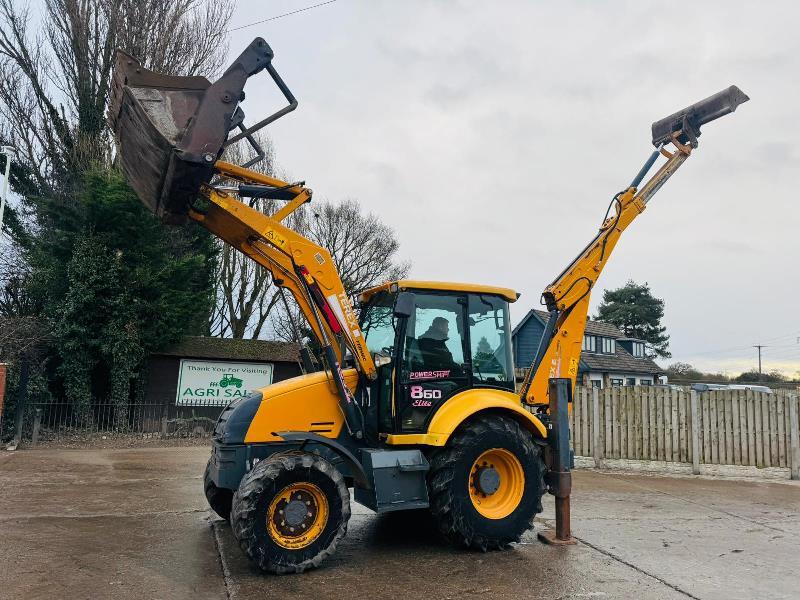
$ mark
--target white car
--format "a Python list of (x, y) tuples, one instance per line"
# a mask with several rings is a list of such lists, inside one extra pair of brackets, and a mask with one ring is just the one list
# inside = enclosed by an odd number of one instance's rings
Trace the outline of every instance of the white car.
[(763, 385), (745, 384), (731, 384), (727, 386), (727, 389), (738, 390), (751, 390), (755, 392), (765, 393), (770, 394), (774, 393), (772, 389), (768, 387)]

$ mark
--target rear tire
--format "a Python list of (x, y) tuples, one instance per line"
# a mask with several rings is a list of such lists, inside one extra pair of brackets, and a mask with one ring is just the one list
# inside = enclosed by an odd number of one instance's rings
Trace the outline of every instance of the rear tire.
[(233, 497), (231, 516), (232, 531), (244, 553), (262, 570), (278, 574), (301, 573), (310, 568), (318, 567), (327, 557), (334, 553), (339, 542), (345, 535), (350, 515), (350, 495), (343, 476), (331, 463), (318, 455), (307, 453), (288, 453), (274, 455), (258, 463), (245, 476)]
[(230, 520), (231, 509), (233, 494), (232, 490), (217, 487), (210, 478), (211, 459), (208, 460), (204, 475), (204, 490), (205, 496), (210, 506), (218, 516), (227, 521)]
[[(542, 511), (541, 498), (545, 491), (544, 476), (545, 469), (540, 446), (535, 443), (532, 434), (522, 429), (515, 420), (505, 417), (493, 415), (478, 418), (462, 426), (445, 447), (432, 458), (429, 474), (430, 507), (441, 533), (454, 544), (483, 551), (506, 548), (509, 544), (519, 541), (522, 534), (531, 527), (536, 514)], [(484, 494), (477, 488), (476, 475), (487, 462), (484, 457), (497, 467), (500, 476), (485, 479), (496, 491)]]

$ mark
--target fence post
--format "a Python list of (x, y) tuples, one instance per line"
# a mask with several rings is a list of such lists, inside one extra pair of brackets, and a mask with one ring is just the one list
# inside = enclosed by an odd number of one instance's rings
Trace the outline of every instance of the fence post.
[(42, 413), (42, 408), (35, 408), (35, 414), (33, 427), (32, 438), (32, 447), (37, 446), (40, 429)]
[(790, 426), (791, 430), (790, 437), (790, 476), (792, 480), (800, 480), (800, 425), (798, 422), (798, 403), (800, 403), (800, 398), (797, 396), (790, 396)]
[(602, 423), (600, 421), (599, 394), (599, 389), (592, 386), (592, 440), (593, 456), (595, 460), (595, 467), (599, 468), (603, 466), (604, 450), (601, 440)]
[(700, 475), (700, 456), (701, 452), (699, 434), (701, 425), (700, 420), (700, 413), (699, 408), (698, 395), (695, 390), (690, 390), (691, 427), (692, 461), (692, 472), (696, 475)]
[(161, 438), (166, 438), (168, 431), (167, 432), (168, 424), (168, 411), (169, 405), (165, 404), (163, 407), (162, 423), (161, 434)]

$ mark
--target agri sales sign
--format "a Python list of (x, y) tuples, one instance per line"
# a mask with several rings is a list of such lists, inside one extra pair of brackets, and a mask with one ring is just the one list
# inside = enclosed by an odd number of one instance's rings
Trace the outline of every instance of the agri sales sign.
[(181, 359), (177, 391), (176, 406), (223, 406), (234, 399), (245, 396), (254, 390), (272, 384), (273, 364), (208, 361)]

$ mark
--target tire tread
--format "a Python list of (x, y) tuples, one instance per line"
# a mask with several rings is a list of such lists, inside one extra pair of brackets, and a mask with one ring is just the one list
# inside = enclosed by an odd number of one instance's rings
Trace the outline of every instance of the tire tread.
[[(531, 442), (531, 434), (523, 429), (515, 420), (502, 416), (493, 415), (481, 417), (466, 423), (445, 447), (432, 457), (429, 482), (431, 511), (437, 521), (440, 533), (451, 542), (459, 546), (482, 551), (506, 549), (511, 543), (519, 542), (522, 534), (529, 529), (536, 514), (542, 511), (541, 498), (545, 491), (544, 467), (539, 446)], [(481, 438), (490, 433), (494, 433), (507, 438), (516, 438), (523, 447), (528, 447), (530, 455), (519, 459), (538, 461), (539, 482), (533, 493), (538, 493), (535, 510), (526, 526), (510, 536), (491, 537), (477, 533), (461, 512), (455, 509), (457, 496), (459, 492), (453, 484), (456, 474), (456, 470), (464, 460), (468, 451), (478, 445)], [(467, 493), (462, 491), (462, 496)]]
[[(231, 525), (233, 534), (243, 552), (262, 570), (278, 574), (301, 573), (309, 569), (317, 567), (336, 551), (337, 546), (346, 533), (349, 519), (351, 514), (349, 492), (341, 473), (326, 460), (316, 454), (291, 452), (277, 454), (259, 462), (244, 476), (237, 491), (233, 495), (231, 515)], [(262, 551), (256, 531), (258, 510), (257, 505), (260, 497), (269, 482), (274, 482), (283, 471), (292, 471), (299, 468), (317, 470), (330, 478), (336, 487), (340, 497), (342, 509), (340, 522), (328, 545), (312, 557), (297, 563), (288, 563), (267, 555)]]

